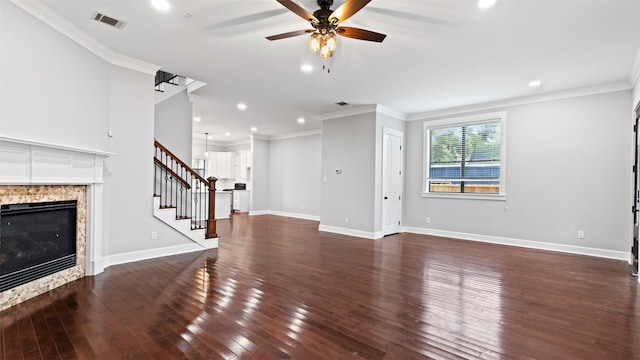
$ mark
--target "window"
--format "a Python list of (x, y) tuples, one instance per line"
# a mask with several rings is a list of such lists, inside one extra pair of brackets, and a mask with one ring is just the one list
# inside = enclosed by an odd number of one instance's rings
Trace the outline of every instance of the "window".
[(205, 160), (203, 159), (192, 159), (192, 169), (198, 173), (201, 177), (204, 177), (205, 173)]
[(505, 174), (504, 158), (505, 152), (506, 112), (500, 112), (425, 122), (425, 176), (423, 193), (427, 196), (445, 196), (449, 195), (485, 198), (504, 198), (505, 191), (504, 172)]

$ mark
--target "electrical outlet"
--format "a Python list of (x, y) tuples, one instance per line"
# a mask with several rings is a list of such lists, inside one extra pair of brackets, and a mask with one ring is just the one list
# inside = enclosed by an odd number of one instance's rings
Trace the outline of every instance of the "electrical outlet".
[(429, 224), (430, 224), (431, 220), (430, 217), (426, 217), (426, 223)]
[(303, 210), (304, 210), (304, 205), (301, 205), (300, 209)]
[(157, 232), (153, 231), (151, 233), (151, 238), (152, 240), (156, 240), (157, 238)]
[(347, 217), (345, 217), (345, 223), (348, 223), (349, 222), (349, 218)]
[(577, 237), (580, 239), (584, 239), (585, 236), (584, 231), (580, 230), (577, 233)]

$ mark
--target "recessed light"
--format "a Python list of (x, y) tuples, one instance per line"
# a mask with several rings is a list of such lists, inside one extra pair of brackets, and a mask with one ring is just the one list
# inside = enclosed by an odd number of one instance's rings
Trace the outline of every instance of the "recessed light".
[(151, 0), (152, 5), (157, 9), (163, 11), (168, 11), (170, 8), (171, 7), (169, 2), (166, 0)]
[(312, 72), (313, 68), (313, 66), (308, 64), (303, 64), (301, 67), (301, 71), (308, 73)]
[(207, 138), (208, 139), (213, 139), (213, 136), (212, 135), (208, 135)]
[(478, 8), (485, 9), (485, 8), (489, 8), (495, 5), (497, 1), (498, 0), (479, 0), (477, 4)]
[(249, 129), (253, 132), (257, 132), (258, 128), (257, 130), (257, 127), (252, 127)]
[(200, 122), (201, 120), (201, 118), (199, 117), (194, 117), (193, 120), (195, 122)]
[(228, 132), (227, 133), (226, 131), (225, 136), (229, 136), (232, 134)]
[(238, 103), (237, 105), (237, 109), (241, 110), (243, 111), (247, 109), (247, 105), (244, 103)]
[(542, 83), (542, 81), (540, 80), (534, 80), (528, 83), (529, 87), (539, 87)]
[(303, 117), (299, 117), (297, 120), (298, 123), (301, 124), (305, 123), (305, 119)]

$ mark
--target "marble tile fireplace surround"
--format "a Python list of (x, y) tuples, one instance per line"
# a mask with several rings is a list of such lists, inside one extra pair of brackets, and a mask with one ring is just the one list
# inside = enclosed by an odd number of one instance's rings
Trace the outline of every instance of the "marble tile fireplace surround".
[(96, 275), (104, 270), (102, 263), (103, 162), (105, 158), (114, 154), (100, 151), (76, 148), (54, 144), (0, 136), (0, 205), (73, 200), (77, 201), (76, 238), (76, 262), (75, 266), (10, 289), (0, 293), (0, 311), (84, 276)]

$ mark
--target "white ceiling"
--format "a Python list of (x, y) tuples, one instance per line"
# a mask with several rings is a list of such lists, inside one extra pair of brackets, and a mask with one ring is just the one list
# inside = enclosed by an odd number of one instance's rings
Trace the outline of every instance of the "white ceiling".
[[(323, 60), (308, 49), (308, 35), (271, 42), (265, 36), (307, 28), (309, 24), (274, 0), (170, 0), (172, 7), (167, 13), (155, 10), (148, 0), (40, 0), (47, 6), (115, 52), (161, 66), (163, 70), (209, 83), (194, 94), (194, 115), (202, 118), (202, 122), (194, 124), (194, 134), (212, 133), (215, 141), (236, 141), (248, 138), (251, 126), (258, 127), (258, 134), (268, 136), (320, 129), (319, 114), (345, 110), (334, 103), (341, 101), (354, 105), (379, 104), (407, 115), (466, 105), (578, 88), (631, 81), (640, 46), (640, 0), (499, 0), (493, 8), (481, 10), (476, 7), (477, 0), (374, 0), (343, 24), (388, 34), (383, 44), (339, 37), (334, 58), (328, 62), (332, 72), (322, 71)], [(129, 23), (119, 31), (93, 20), (96, 11)], [(298, 4), (311, 11), (318, 9), (315, 0), (299, 0)], [(312, 73), (304, 73), (299, 69), (303, 63), (315, 66)], [(544, 81), (540, 88), (531, 88), (526, 84), (535, 79)], [(247, 111), (236, 110), (237, 102), (247, 103)], [(302, 126), (295, 121), (301, 116), (308, 120)], [(194, 14), (189, 20), (182, 16), (185, 10)], [(333, 9), (345, 2), (336, 0)]]

